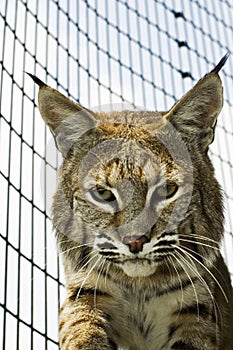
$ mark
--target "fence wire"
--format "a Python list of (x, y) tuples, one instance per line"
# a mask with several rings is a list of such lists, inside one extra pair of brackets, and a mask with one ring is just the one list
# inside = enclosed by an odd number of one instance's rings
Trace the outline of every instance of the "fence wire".
[[(36, 102), (37, 88), (24, 72), (33, 73), (50, 85), (89, 108), (99, 106), (111, 108), (128, 105), (154, 110), (166, 110), (203, 75), (212, 69), (222, 56), (233, 48), (233, 6), (230, 0), (191, 0), (187, 1), (159, 0), (138, 1), (134, 0), (77, 0), (1, 0), (0, 5), (0, 208), (0, 344), (3, 350), (58, 349), (57, 338), (57, 320), (59, 306), (64, 297), (63, 276), (56, 250), (49, 217), (52, 194), (55, 189), (56, 175), (59, 159), (49, 132), (40, 118)], [(233, 207), (233, 158), (231, 150), (233, 137), (232, 57), (221, 72), (223, 82), (225, 105), (217, 126), (215, 141), (211, 148), (211, 154), (216, 170), (216, 174), (224, 189), (226, 210), (225, 235), (222, 250), (230, 270), (233, 275), (233, 263), (232, 259), (233, 243), (231, 214)]]

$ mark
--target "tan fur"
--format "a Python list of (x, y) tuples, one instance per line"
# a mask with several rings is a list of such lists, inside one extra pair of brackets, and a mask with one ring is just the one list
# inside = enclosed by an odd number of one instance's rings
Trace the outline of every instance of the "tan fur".
[(53, 206), (53, 222), (59, 250), (62, 254), (66, 277), (68, 296), (60, 312), (60, 346), (62, 350), (110, 350), (114, 349), (135, 350), (164, 350), (175, 349), (198, 350), (233, 350), (233, 295), (229, 274), (219, 250), (223, 234), (223, 211), (221, 190), (214, 176), (214, 171), (207, 154), (209, 144), (213, 141), (216, 119), (222, 107), (222, 85), (218, 73), (225, 61), (226, 57), (167, 112), (131, 112), (93, 113), (76, 104), (34, 77), (35, 81), (40, 85), (39, 106), (42, 116), (51, 129), (58, 147), (64, 156)]

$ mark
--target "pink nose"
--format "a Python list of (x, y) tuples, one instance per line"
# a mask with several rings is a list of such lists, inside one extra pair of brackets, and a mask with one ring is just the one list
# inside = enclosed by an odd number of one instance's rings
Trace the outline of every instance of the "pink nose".
[(143, 250), (143, 247), (144, 243), (148, 243), (150, 241), (148, 237), (144, 235), (142, 236), (128, 236), (124, 237), (123, 242), (124, 244), (129, 246), (130, 252), (135, 253), (137, 253)]

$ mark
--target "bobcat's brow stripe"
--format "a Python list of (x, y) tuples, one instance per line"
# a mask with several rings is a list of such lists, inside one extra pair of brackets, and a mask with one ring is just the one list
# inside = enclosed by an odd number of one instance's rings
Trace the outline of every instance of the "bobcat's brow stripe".
[(80, 249), (80, 253), (79, 266), (82, 267), (87, 263), (91, 249), (87, 247), (81, 247)]

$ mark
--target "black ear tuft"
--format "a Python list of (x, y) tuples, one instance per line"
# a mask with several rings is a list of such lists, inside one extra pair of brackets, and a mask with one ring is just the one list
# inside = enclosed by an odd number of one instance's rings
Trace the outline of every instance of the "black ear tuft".
[(95, 118), (95, 114), (87, 109), (76, 103), (65, 96), (58, 91), (52, 88), (35, 76), (30, 73), (27, 73), (40, 88), (38, 95), (38, 103), (41, 116), (50, 129), (55, 139), (58, 150), (62, 152), (64, 157), (72, 146), (82, 135), (96, 126), (97, 122)]
[(39, 79), (39, 78), (32, 74), (27, 72), (24, 72), (28, 75), (29, 75), (36, 84), (40, 86), (39, 87), (47, 86), (44, 82)]
[(225, 64), (230, 55), (230, 52), (227, 52), (226, 54), (220, 61), (216, 66), (210, 73), (215, 73), (217, 74)]
[(205, 151), (208, 149), (209, 144), (213, 141), (214, 135), (214, 130), (217, 118), (222, 108), (223, 102), (223, 92), (222, 83), (218, 73), (229, 57), (230, 53), (228, 52), (220, 61), (212, 71), (206, 75), (173, 106), (165, 116), (182, 134), (185, 139), (191, 144), (195, 139), (200, 144)]

